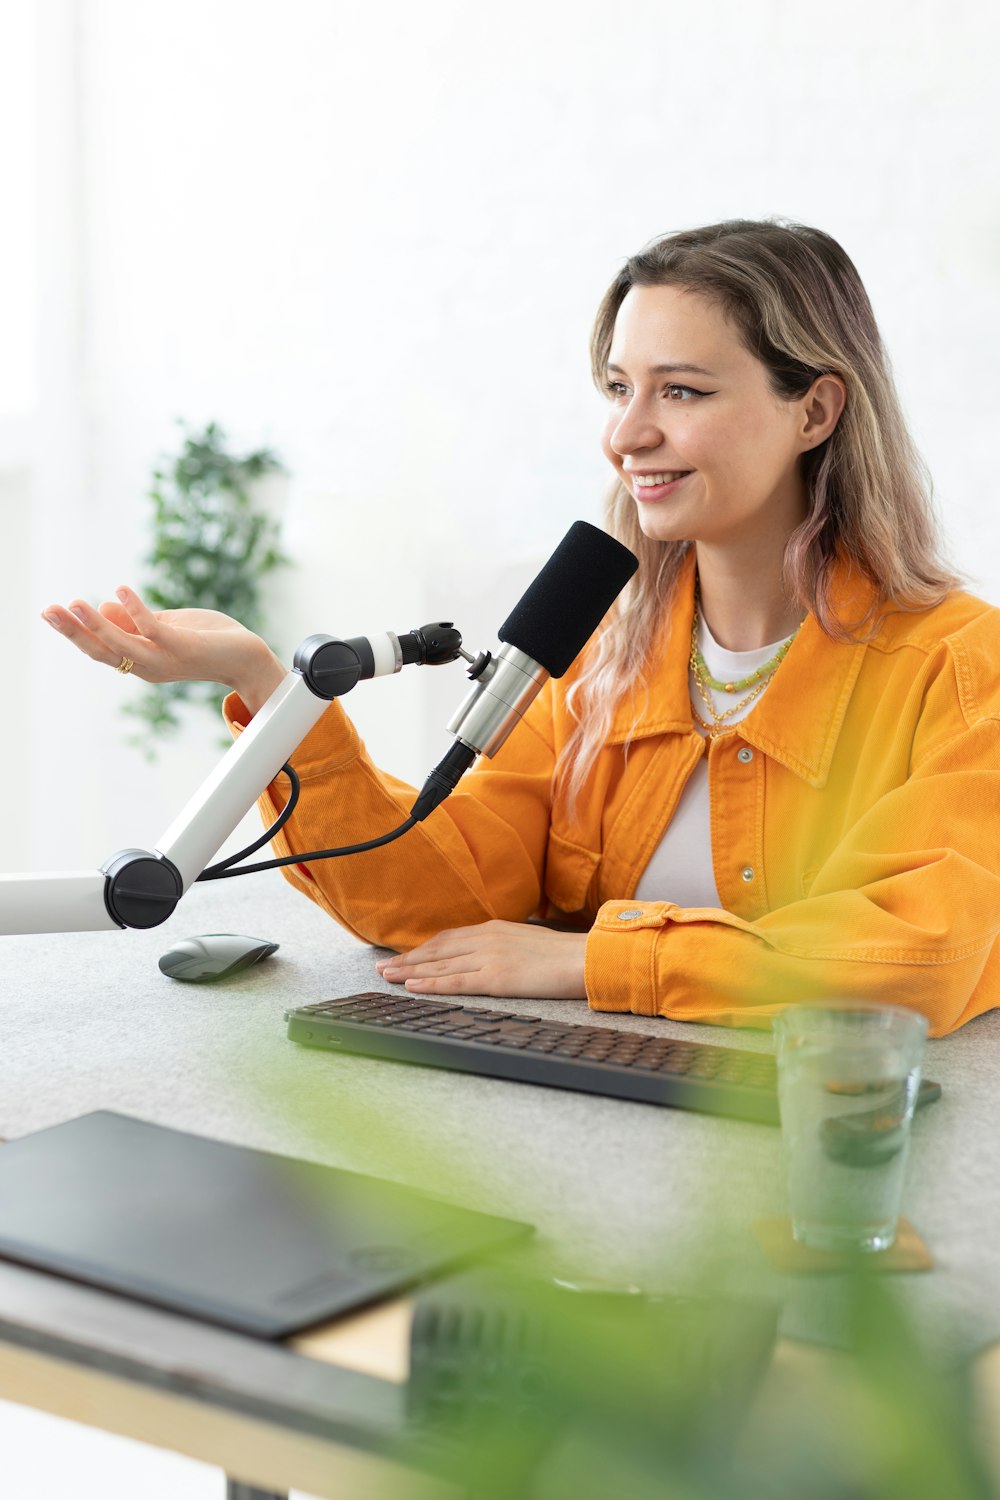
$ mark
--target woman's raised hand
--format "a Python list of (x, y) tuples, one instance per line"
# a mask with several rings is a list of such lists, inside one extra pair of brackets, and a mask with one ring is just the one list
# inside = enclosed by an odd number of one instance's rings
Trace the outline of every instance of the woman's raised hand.
[(116, 599), (102, 602), (97, 610), (81, 600), (73, 600), (68, 609), (58, 605), (48, 606), (41, 616), (88, 657), (117, 669), (125, 657), (132, 661), (133, 674), (152, 684), (189, 679), (217, 682), (238, 692), (250, 710), (255, 713), (286, 674), (286, 669), (262, 639), (222, 612), (198, 609), (151, 611), (132, 588), (118, 588)]

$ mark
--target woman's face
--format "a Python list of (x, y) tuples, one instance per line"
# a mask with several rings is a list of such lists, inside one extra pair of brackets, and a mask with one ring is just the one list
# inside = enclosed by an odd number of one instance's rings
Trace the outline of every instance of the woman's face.
[(675, 286), (636, 286), (628, 292), (617, 314), (606, 376), (611, 407), (603, 439), (604, 452), (634, 498), (642, 531), (654, 540), (684, 540), (753, 552), (782, 546), (788, 534), (806, 515), (807, 496), (797, 460), (817, 440), (809, 435), (808, 398), (786, 402), (771, 391), (766, 367), (745, 348), (738, 334), (713, 301)]

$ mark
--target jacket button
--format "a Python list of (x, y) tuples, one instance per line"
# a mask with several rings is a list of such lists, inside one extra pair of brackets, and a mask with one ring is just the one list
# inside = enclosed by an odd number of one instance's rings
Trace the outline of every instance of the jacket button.
[(744, 746), (737, 753), (737, 758), (741, 763), (746, 764), (751, 763), (754, 757), (752, 748)]
[(744, 866), (741, 871), (741, 876), (744, 882), (750, 883), (755, 877), (755, 872), (753, 866)]
[(632, 909), (623, 911), (618, 914), (618, 920), (623, 921), (629, 921), (640, 917), (644, 914), (641, 909)]

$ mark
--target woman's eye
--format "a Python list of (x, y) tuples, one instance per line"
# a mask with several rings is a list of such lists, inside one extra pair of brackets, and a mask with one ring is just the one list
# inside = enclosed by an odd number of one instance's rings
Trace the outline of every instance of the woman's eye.
[[(711, 393), (680, 384), (670, 384), (664, 388), (664, 394), (671, 402), (682, 403)], [(629, 388), (623, 381), (608, 379), (605, 383), (605, 388), (610, 398), (618, 400), (628, 399), (630, 394)]]

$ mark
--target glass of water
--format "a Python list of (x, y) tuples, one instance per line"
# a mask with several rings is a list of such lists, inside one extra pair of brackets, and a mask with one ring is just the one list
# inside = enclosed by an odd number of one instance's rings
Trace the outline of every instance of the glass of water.
[(925, 1017), (903, 1008), (849, 1003), (819, 1002), (786, 1008), (775, 1019), (781, 1122), (787, 1160), (793, 1236), (805, 1245), (827, 1251), (880, 1251), (893, 1245), (900, 1206), (911, 1121), (920, 1080), (921, 1064), (928, 1027)]

